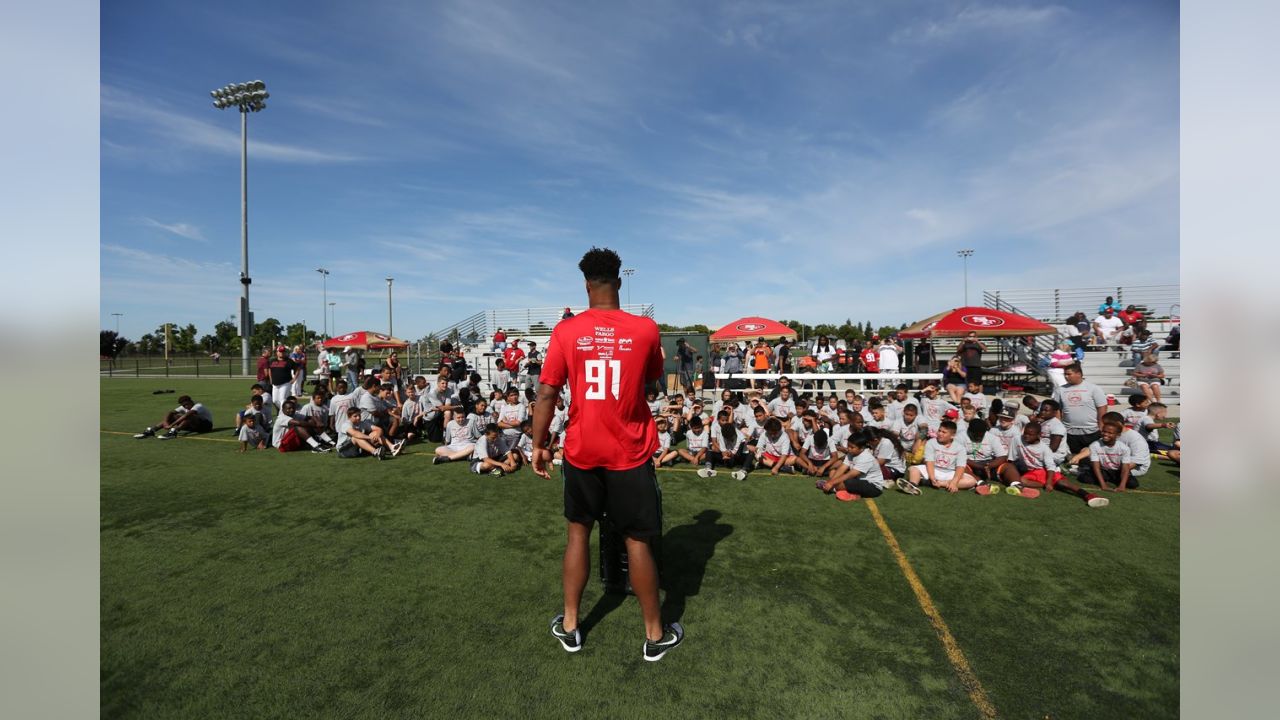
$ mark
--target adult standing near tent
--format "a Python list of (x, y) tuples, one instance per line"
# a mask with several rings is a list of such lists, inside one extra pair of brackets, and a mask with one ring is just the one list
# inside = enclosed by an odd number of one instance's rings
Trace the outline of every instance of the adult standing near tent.
[(982, 382), (982, 375), (981, 358), (987, 348), (978, 338), (976, 331), (968, 333), (958, 348), (958, 353), (966, 370), (966, 378), (968, 382)]
[(361, 359), (359, 351), (353, 347), (346, 347), (343, 358), (343, 365), (345, 369), (349, 388), (354, 389), (360, 387), (359, 376)]
[[(767, 373), (771, 367), (773, 356), (773, 349), (767, 345), (764, 337), (759, 337), (756, 344), (749, 352), (750, 366), (753, 373)], [(750, 381), (752, 389), (756, 388), (755, 380)]]
[(533, 420), (534, 472), (546, 479), (551, 461), (548, 438), (556, 398), (567, 381), (573, 394), (563, 446), (564, 511), (568, 535), (563, 564), (564, 613), (553, 618), (550, 631), (568, 652), (577, 652), (582, 646), (578, 607), (589, 575), (589, 545), (592, 526), (606, 515), (625, 539), (631, 586), (640, 605), (645, 628), (644, 661), (656, 661), (682, 642), (684, 632), (679, 623), (661, 624), (657, 567), (650, 542), (662, 533), (661, 497), (651, 456), (658, 447), (657, 428), (645, 398), (646, 389), (660, 381), (664, 369), (658, 329), (653, 320), (621, 311), (619, 297), (621, 260), (613, 250), (592, 247), (579, 261), (589, 302), (587, 311), (561, 322), (554, 329), (545, 355)]
[(879, 371), (882, 374), (898, 374), (900, 367), (900, 356), (903, 351), (902, 347), (898, 345), (896, 337), (889, 337), (880, 342), (878, 349)]

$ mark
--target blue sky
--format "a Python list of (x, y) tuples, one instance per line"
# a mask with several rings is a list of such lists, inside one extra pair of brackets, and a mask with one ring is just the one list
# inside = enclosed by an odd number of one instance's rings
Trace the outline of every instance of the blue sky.
[(194, 322), (202, 333), (237, 311), (239, 292), (239, 118), (213, 108), (207, 91), (231, 82), (263, 78), (271, 94), (266, 111), (250, 116), (250, 270), (255, 316), (322, 324), (320, 265), (326, 267), (338, 330), (386, 329), (386, 275), (395, 276), (395, 334), (413, 340), (481, 309), (579, 305), (585, 300), (575, 262), (591, 244), (613, 246), (634, 269), (631, 300), (655, 303), (660, 322), (718, 325), (745, 314), (800, 318), (812, 323), (870, 320), (877, 325), (914, 321), (964, 300), (959, 248), (969, 247), (971, 301), (984, 289), (1171, 283), (1178, 278), (1178, 12), (1176, 2), (1069, 3), (999, 2), (625, 3), (539, 2), (332, 3), (104, 3), (101, 12), (101, 324), (135, 339), (164, 321)]

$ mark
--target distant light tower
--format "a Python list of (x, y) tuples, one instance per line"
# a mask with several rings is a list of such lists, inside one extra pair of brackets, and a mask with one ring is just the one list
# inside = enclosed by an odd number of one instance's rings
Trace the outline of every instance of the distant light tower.
[(117, 313), (119, 312), (110, 314), (116, 318), (116, 335), (119, 336), (119, 327), (120, 319), (123, 315), (123, 313)]
[(241, 161), (241, 241), (242, 269), (241, 273), (242, 295), (240, 313), (242, 356), (242, 374), (248, 375), (250, 366), (250, 338), (252, 334), (251, 313), (249, 305), (249, 286), (251, 282), (248, 266), (247, 219), (247, 116), (249, 112), (259, 112), (266, 107), (265, 100), (269, 97), (263, 81), (255, 80), (247, 83), (232, 83), (211, 92), (214, 107), (220, 109), (235, 107), (240, 111), (242, 144)]
[(962, 249), (957, 251), (957, 255), (963, 258), (964, 268), (964, 296), (965, 300), (964, 304), (967, 308), (969, 304), (968, 281), (967, 274), (967, 264), (968, 258), (974, 254), (974, 249)]
[(393, 337), (392, 308), (392, 286), (394, 278), (390, 276), (386, 277), (388, 298), (388, 336)]
[(322, 306), (322, 322), (324, 326), (323, 336), (327, 340), (329, 336), (329, 329), (327, 321), (327, 316), (326, 309), (328, 304), (327, 297), (327, 276), (331, 273), (326, 269), (317, 267), (316, 271), (322, 275), (322, 283), (324, 303)]
[(334, 308), (336, 304), (336, 300), (328, 302), (329, 316), (330, 326), (336, 330), (336, 320), (335, 316), (336, 312)]
[(626, 283), (627, 289), (627, 305), (630, 306), (631, 304), (630, 285), (631, 287), (630, 278), (635, 274), (636, 270), (628, 268), (630, 269), (623, 269), (622, 273), (627, 279)]

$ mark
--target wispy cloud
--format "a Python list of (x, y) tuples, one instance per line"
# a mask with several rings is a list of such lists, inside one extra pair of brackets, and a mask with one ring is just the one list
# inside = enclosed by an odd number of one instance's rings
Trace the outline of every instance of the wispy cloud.
[[(102, 85), (101, 108), (103, 116), (161, 138), (177, 146), (226, 154), (239, 154), (241, 147), (241, 137), (234, 130), (186, 115), (171, 109), (163, 101), (145, 97), (108, 85)], [(359, 161), (361, 157), (353, 154), (315, 149), (290, 144), (250, 140), (249, 149), (255, 158), (281, 162), (311, 164), (344, 163)]]
[(156, 228), (181, 237), (193, 240), (202, 241), (206, 240), (201, 230), (197, 227), (191, 224), (180, 222), (167, 224), (148, 217), (140, 218), (140, 223), (146, 226)]
[(942, 19), (913, 24), (899, 30), (891, 36), (891, 41), (906, 43), (940, 41), (984, 31), (1014, 31), (1021, 32), (1046, 26), (1070, 13), (1069, 9), (1056, 5), (1035, 7), (1007, 5), (970, 4)]

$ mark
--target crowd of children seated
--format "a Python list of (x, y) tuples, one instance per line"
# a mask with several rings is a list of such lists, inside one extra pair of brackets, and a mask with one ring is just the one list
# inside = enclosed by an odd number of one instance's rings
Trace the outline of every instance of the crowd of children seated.
[[(919, 495), (923, 486), (953, 493), (971, 490), (983, 496), (1001, 492), (1029, 499), (1054, 490), (1078, 497), (1090, 507), (1105, 507), (1109, 500), (1083, 486), (1122, 492), (1137, 487), (1156, 456), (1180, 463), (1178, 427), (1166, 420), (1167, 409), (1150, 390), (1130, 396), (1126, 410), (1102, 414), (1096, 439), (1070, 435), (1057, 400), (1023, 397), (1024, 408), (985, 395), (979, 381), (943, 390), (935, 380), (916, 391), (901, 383), (884, 397), (865, 399), (852, 389), (810, 399), (797, 394), (786, 376), (769, 388), (722, 392), (713, 404), (678, 393), (662, 398), (652, 389), (646, 398), (658, 428), (659, 446), (653, 458), (661, 468), (687, 462), (703, 478), (715, 477), (722, 468), (739, 481), (753, 472), (811, 475), (817, 488), (846, 501), (879, 496), (891, 484), (903, 493)], [(500, 373), (485, 391), (478, 373), (462, 371), (446, 358), (432, 382), (422, 375), (401, 382), (397, 369), (385, 366), (352, 389), (346, 379), (317, 383), (310, 398), (287, 397), (277, 411), (267, 384), (255, 382), (233, 425), (240, 452), (271, 447), (281, 451), (335, 452), (340, 458), (394, 458), (411, 442), (434, 441), (432, 463), (467, 462), (474, 473), (500, 476), (513, 473), (532, 460), (531, 425), (537, 375)], [(211, 429), (210, 413), (187, 397), (160, 425), (166, 439), (195, 426)], [(558, 394), (550, 431), (555, 464), (568, 418), (568, 392)], [(1160, 429), (1172, 430), (1173, 444), (1160, 442)], [(150, 427), (139, 438), (156, 435)]]

